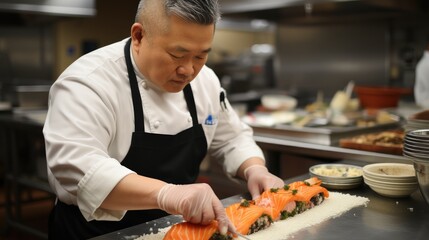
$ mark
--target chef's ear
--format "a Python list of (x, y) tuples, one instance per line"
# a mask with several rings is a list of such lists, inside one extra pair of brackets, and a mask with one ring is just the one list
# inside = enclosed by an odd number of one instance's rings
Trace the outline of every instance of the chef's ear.
[(134, 43), (140, 43), (144, 35), (144, 29), (142, 24), (140, 23), (134, 23), (131, 27), (131, 37)]

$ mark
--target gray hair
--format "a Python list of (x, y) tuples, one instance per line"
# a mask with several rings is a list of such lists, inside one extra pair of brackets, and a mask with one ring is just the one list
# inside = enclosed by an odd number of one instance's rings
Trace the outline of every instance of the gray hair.
[[(204, 25), (215, 24), (219, 21), (221, 16), (219, 7), (218, 0), (152, 0), (162, 2), (165, 10), (165, 14), (168, 16), (174, 15), (182, 18), (190, 22)], [(135, 18), (135, 22), (141, 22), (142, 14), (152, 14), (150, 10), (147, 3), (152, 1), (150, 0), (140, 0), (138, 7), (137, 13)]]

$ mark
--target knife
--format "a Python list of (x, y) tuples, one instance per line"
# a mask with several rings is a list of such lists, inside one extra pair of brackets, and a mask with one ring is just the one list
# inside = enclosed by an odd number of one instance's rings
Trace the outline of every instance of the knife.
[(246, 240), (251, 240), (251, 239), (244, 235), (240, 233), (236, 232), (232, 233), (235, 234), (240, 237)]

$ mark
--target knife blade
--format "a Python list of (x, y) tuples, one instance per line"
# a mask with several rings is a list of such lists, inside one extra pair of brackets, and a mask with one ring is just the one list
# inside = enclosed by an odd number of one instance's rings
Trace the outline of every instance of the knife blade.
[(240, 237), (246, 240), (251, 240), (251, 239), (244, 235), (240, 233), (237, 232), (233, 233)]

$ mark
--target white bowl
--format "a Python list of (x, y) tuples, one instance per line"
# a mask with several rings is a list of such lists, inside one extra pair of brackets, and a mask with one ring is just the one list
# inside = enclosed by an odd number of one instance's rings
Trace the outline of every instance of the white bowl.
[(379, 194), (383, 196), (390, 197), (406, 197), (410, 195), (418, 189), (418, 185), (415, 186), (417, 187), (407, 187), (402, 188), (392, 187), (387, 187), (382, 185), (372, 184), (370, 180), (369, 182), (368, 179), (364, 177), (364, 182), (374, 191)]
[(364, 177), (366, 176), (370, 177), (375, 180), (393, 183), (397, 182), (404, 183), (413, 183), (417, 182), (414, 166), (412, 164), (392, 163), (378, 163), (372, 164), (367, 165), (362, 168)]
[(268, 95), (263, 95), (261, 98), (261, 102), (264, 107), (269, 110), (294, 110), (297, 104), (297, 99), (294, 98), (286, 95), (274, 94), (266, 94)]
[(412, 188), (417, 188), (418, 186), (417, 178), (415, 182), (398, 182), (382, 181), (375, 179), (369, 176), (365, 176), (363, 177), (365, 182), (375, 186), (391, 188), (403, 189)]

